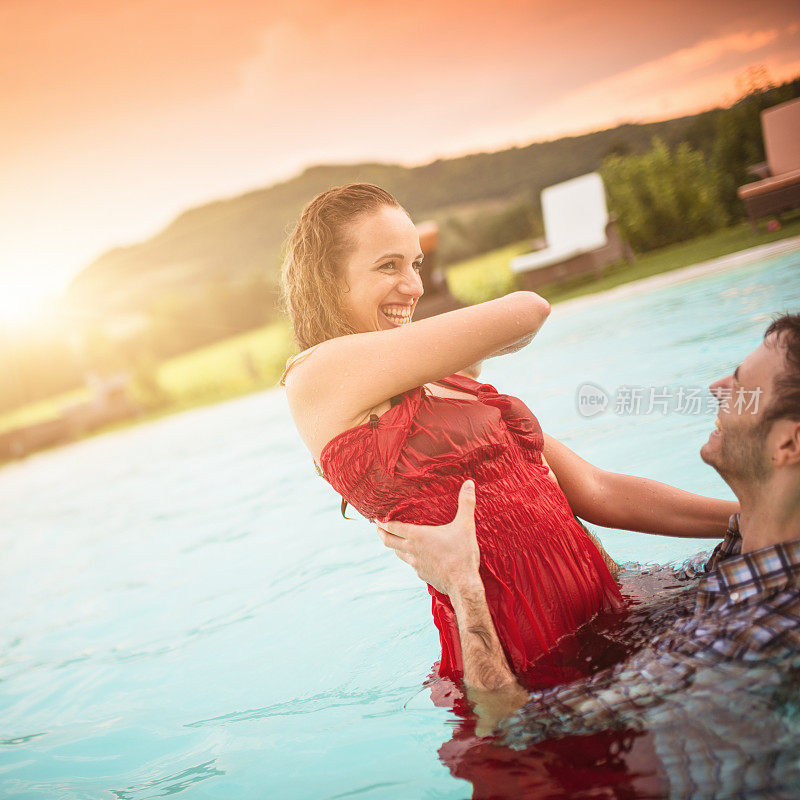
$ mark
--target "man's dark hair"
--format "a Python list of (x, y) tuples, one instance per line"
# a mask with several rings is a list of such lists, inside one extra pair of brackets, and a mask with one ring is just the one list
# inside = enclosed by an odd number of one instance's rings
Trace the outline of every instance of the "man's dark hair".
[(787, 370), (774, 379), (775, 397), (766, 412), (764, 421), (773, 421), (780, 418), (800, 419), (800, 314), (785, 314), (772, 322), (765, 332), (765, 339), (775, 334), (785, 356)]

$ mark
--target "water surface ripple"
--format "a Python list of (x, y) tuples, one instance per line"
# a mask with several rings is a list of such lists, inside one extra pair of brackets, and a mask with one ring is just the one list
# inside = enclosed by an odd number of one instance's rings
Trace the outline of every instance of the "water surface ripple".
[[(437, 751), (453, 734), (451, 712), (434, 706), (422, 685), (437, 655), (437, 637), (429, 617), (429, 597), (404, 564), (382, 548), (368, 522), (342, 520), (337, 496), (319, 477), (296, 435), (280, 390), (188, 412), (34, 456), (0, 470), (0, 796), (17, 798), (151, 798), (179, 794), (187, 798), (464, 798), (472, 791), (442, 764)], [(714, 413), (579, 416), (575, 404), (576, 387), (588, 380), (613, 393), (618, 386), (706, 386), (756, 345), (772, 312), (800, 306), (800, 256), (795, 254), (638, 295), (557, 310), (528, 350), (486, 363), (483, 379), (524, 398), (547, 430), (602, 467), (650, 476), (698, 492), (729, 496), (727, 488), (696, 456), (713, 425)], [(664, 563), (679, 561), (713, 544), (601, 530), (610, 553), (624, 561)], [(644, 602), (636, 625), (643, 641), (664, 621), (657, 599)], [(671, 571), (652, 572), (670, 583)], [(658, 583), (657, 592), (682, 592)]]

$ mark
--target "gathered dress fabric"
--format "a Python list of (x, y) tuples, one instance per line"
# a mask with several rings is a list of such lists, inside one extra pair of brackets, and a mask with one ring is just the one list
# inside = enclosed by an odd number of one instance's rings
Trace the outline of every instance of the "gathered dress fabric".
[[(417, 524), (442, 525), (455, 517), (460, 486), (469, 477), (476, 482), (476, 530), (480, 553), (480, 571), (491, 616), (510, 665), (519, 676), (534, 666), (535, 661), (599, 612), (622, 606), (620, 591), (596, 547), (571, 512), (566, 497), (542, 461), (543, 435), (536, 417), (519, 398), (498, 393), (495, 388), (458, 374), (437, 383), (475, 397), (456, 398), (433, 395), (422, 386), (405, 393), (384, 414), (334, 437), (323, 449), (320, 459), (321, 472), (334, 489), (363, 516), (380, 521), (396, 520)], [(464, 675), (456, 616), (448, 597), (429, 586), (434, 620), (442, 647), (439, 675), (458, 681)]]

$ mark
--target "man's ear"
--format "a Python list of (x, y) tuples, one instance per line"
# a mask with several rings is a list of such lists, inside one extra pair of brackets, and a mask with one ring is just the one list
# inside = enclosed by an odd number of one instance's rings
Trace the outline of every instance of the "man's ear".
[(774, 446), (772, 460), (775, 466), (791, 466), (800, 464), (800, 420), (782, 419), (775, 422), (773, 428)]

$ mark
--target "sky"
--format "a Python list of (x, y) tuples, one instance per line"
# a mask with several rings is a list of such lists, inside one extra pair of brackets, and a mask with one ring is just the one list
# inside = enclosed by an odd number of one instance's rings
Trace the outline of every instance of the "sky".
[(39, 298), (59, 292), (75, 273), (108, 248), (151, 236), (186, 208), (285, 179), (314, 163), (377, 160), (409, 164), (609, 127), (622, 122), (661, 119), (733, 102), (738, 95), (737, 80), (749, 67), (764, 66), (775, 82), (800, 75), (800, 13), (795, 0), (609, 0), (603, 3), (568, 0), (405, 0), (401, 3), (376, 0), (43, 0), (0, 0), (0, 317), (21, 313)]

